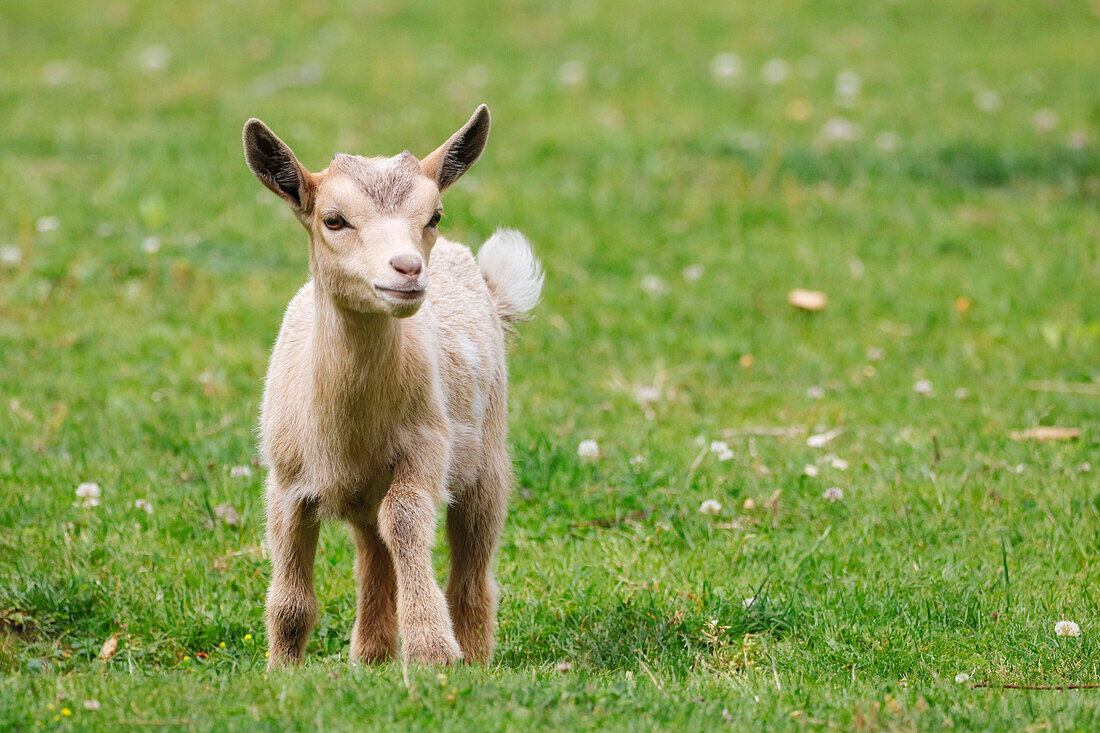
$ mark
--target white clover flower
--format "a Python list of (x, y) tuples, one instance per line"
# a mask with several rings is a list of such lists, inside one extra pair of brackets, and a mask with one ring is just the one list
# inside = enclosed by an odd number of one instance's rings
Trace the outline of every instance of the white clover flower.
[(838, 470), (843, 471), (848, 469), (849, 465), (847, 461), (841, 458), (835, 456), (831, 459), (830, 464), (834, 469)]
[(970, 680), (970, 674), (963, 672), (961, 672), (956, 675), (954, 679), (957, 684), (964, 684)]
[(653, 274), (642, 277), (641, 284), (642, 289), (650, 295), (655, 297), (664, 294), (668, 291), (668, 287), (665, 281), (660, 277)]
[(714, 80), (718, 83), (724, 86), (728, 86), (743, 74), (744, 68), (743, 62), (739, 56), (733, 53), (719, 53), (713, 57), (710, 63), (710, 72)]
[(250, 466), (246, 465), (240, 465), (234, 466), (230, 469), (230, 478), (249, 478), (252, 474), (252, 470)]
[(75, 491), (75, 495), (79, 498), (85, 499), (88, 498), (100, 498), (102, 494), (101, 486), (94, 482), (85, 482), (80, 484), (79, 484)]
[(725, 462), (734, 458), (735, 454), (724, 441), (712, 441), (709, 446), (709, 450), (716, 455), (719, 461)]
[(776, 85), (785, 81), (789, 76), (791, 69), (790, 63), (781, 58), (773, 58), (766, 61), (762, 68), (762, 77), (765, 82), (772, 85)]
[(862, 83), (860, 76), (856, 72), (849, 70), (845, 70), (838, 74), (835, 81), (835, 97), (838, 104), (842, 106), (853, 106), (857, 100), (860, 94)]
[(890, 131), (882, 131), (875, 136), (874, 143), (874, 147), (879, 151), (883, 153), (892, 153), (897, 151), (901, 145), (901, 138), (897, 133)]
[(560, 673), (565, 674), (572, 670), (572, 663), (568, 660), (563, 660), (555, 663), (555, 670)]
[(843, 489), (837, 487), (830, 487), (823, 492), (823, 497), (831, 502), (841, 501), (844, 497)]
[(1046, 108), (1037, 111), (1033, 118), (1033, 123), (1036, 130), (1041, 133), (1053, 131), (1057, 127), (1059, 119), (1057, 112), (1052, 109)]
[(629, 461), (630, 466), (634, 468), (640, 468), (646, 464), (646, 456), (639, 454), (630, 458)]
[(699, 508), (699, 513), (712, 516), (717, 515), (721, 512), (722, 506), (717, 500), (709, 499), (702, 502)]
[(862, 136), (862, 128), (857, 124), (851, 121), (841, 117), (835, 117), (828, 120), (822, 128), (822, 136), (827, 142), (838, 143), (846, 143), (858, 141)]
[(642, 386), (635, 389), (634, 396), (636, 401), (643, 404), (655, 402), (660, 400), (662, 395), (661, 391), (658, 387), (652, 386)]
[(581, 440), (578, 446), (577, 451), (578, 456), (582, 458), (591, 459), (598, 458), (600, 453), (597, 441), (591, 439)]
[(1079, 129), (1071, 132), (1067, 138), (1066, 145), (1068, 149), (1078, 151), (1085, 149), (1090, 141), (1086, 130)]
[(134, 503), (134, 508), (144, 512), (151, 515), (153, 512), (153, 508), (151, 504), (148, 500), (139, 498)]
[(0, 247), (0, 265), (7, 267), (17, 267), (22, 261), (22, 251), (17, 245), (4, 245)]
[(1055, 625), (1054, 630), (1056, 635), (1062, 637), (1079, 637), (1081, 632), (1078, 624), (1074, 622), (1066, 620), (1060, 620)]
[(695, 282), (701, 279), (705, 273), (705, 267), (701, 264), (693, 264), (685, 267), (682, 272), (683, 279), (688, 282)]
[(1078, 467), (1079, 472), (1090, 472), (1092, 469), (1091, 463), (1087, 462), (1082, 462)]
[(45, 84), (52, 86), (58, 86), (70, 82), (73, 75), (73, 66), (70, 62), (62, 61), (52, 61), (43, 66), (42, 73), (42, 79)]
[(879, 347), (871, 347), (867, 349), (866, 355), (868, 359), (875, 361), (880, 361), (884, 359), (886, 355), (885, 350)]
[(813, 464), (806, 464), (803, 469), (803, 475), (810, 477), (817, 477), (819, 473), (819, 470), (817, 466)]
[(151, 236), (144, 239), (141, 246), (142, 251), (148, 254), (154, 254), (160, 251), (161, 245), (160, 239), (154, 236)]
[(35, 227), (38, 232), (43, 233), (56, 231), (60, 226), (60, 219), (56, 216), (44, 216), (36, 220)]
[(100, 506), (101, 503), (100, 498), (102, 494), (101, 488), (97, 483), (91, 482), (86, 482), (80, 484), (75, 491), (77, 498), (81, 499), (80, 507), (85, 509)]
[(916, 393), (926, 397), (931, 397), (934, 393), (934, 388), (932, 382), (927, 379), (922, 379), (915, 382), (912, 389)]
[(585, 78), (585, 68), (582, 62), (575, 60), (563, 62), (558, 70), (558, 78), (560, 85), (568, 87), (575, 87), (581, 84)]
[(147, 47), (140, 52), (138, 59), (140, 65), (146, 72), (158, 72), (166, 69), (171, 57), (171, 53), (168, 48), (162, 45), (153, 45)]
[(807, 396), (812, 399), (821, 399), (825, 397), (825, 392), (824, 388), (818, 385), (814, 385), (807, 388), (806, 392)]
[(986, 113), (993, 113), (999, 111), (1003, 106), (1003, 100), (1001, 94), (995, 90), (984, 89), (979, 91), (975, 95), (974, 102), (978, 109)]
[(91, 711), (96, 711), (101, 709), (101, 703), (96, 699), (87, 699), (83, 701), (83, 705), (84, 709)]

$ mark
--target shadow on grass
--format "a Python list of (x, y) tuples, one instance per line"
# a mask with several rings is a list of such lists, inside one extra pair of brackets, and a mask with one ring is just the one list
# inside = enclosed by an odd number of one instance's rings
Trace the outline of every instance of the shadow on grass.
[(743, 607), (741, 599), (728, 599), (705, 589), (701, 595), (677, 599), (657, 592), (645, 592), (613, 601), (600, 607), (576, 606), (554, 619), (532, 619), (521, 628), (514, 624), (503, 637), (496, 663), (506, 667), (526, 668), (566, 661), (586, 667), (606, 670), (637, 669), (641, 660), (658, 664), (665, 670), (687, 671), (720, 648), (748, 634), (766, 633), (783, 634), (795, 627), (794, 614), (791, 609), (773, 607), (765, 596), (758, 597), (748, 608)]

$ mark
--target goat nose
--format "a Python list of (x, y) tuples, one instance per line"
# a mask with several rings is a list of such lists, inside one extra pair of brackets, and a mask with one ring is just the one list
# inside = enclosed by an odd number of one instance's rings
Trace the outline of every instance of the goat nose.
[(403, 254), (393, 257), (390, 261), (391, 266), (397, 271), (402, 274), (411, 277), (418, 275), (421, 271), (422, 267), (422, 259), (414, 255)]

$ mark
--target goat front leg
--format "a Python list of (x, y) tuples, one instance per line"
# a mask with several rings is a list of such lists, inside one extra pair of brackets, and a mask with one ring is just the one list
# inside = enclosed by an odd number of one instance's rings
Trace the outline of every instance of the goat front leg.
[(445, 598), (435, 578), (431, 554), (436, 531), (437, 508), (442, 491), (443, 474), (410, 465), (407, 461), (394, 472), (394, 481), (380, 505), (378, 519), (379, 531), (392, 559), (397, 583), (397, 617), (404, 660), (417, 664), (450, 665), (462, 658), (462, 653), (455, 637)]
[(351, 640), (351, 659), (368, 663), (382, 662), (397, 656), (397, 640), (398, 630), (395, 603), (396, 583), (393, 565), (389, 552), (382, 540), (375, 525), (363, 522), (352, 522), (352, 532), (356, 548), (355, 566), (358, 589), (358, 599), (355, 623)]
[(269, 656), (268, 669), (287, 664), (300, 664), (307, 640), (316, 619), (317, 605), (313, 585), (314, 562), (320, 522), (311, 506), (285, 494), (277, 485), (275, 479), (269, 479), (268, 500), (267, 541), (272, 560), (272, 576), (266, 602), (266, 620)]

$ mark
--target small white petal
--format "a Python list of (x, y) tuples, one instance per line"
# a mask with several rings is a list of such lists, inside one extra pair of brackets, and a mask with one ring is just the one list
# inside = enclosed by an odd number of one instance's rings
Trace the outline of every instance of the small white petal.
[(825, 490), (822, 497), (832, 502), (835, 502), (843, 499), (845, 497), (842, 489), (838, 487), (832, 487)]
[(923, 396), (931, 396), (934, 392), (934, 388), (932, 382), (927, 379), (921, 379), (914, 383), (913, 388), (914, 392)]
[(143, 240), (141, 247), (143, 252), (150, 254), (155, 254), (161, 249), (161, 242), (159, 238), (151, 236)]
[(810, 477), (814, 477), (818, 476), (819, 470), (817, 466), (812, 464), (806, 464), (803, 469), (803, 475)]
[(956, 675), (954, 679), (957, 684), (962, 684), (968, 682), (970, 679), (970, 674), (963, 672), (961, 672)]
[(809, 398), (814, 399), (820, 399), (824, 398), (825, 394), (824, 388), (818, 385), (814, 385), (806, 389), (806, 393)]

